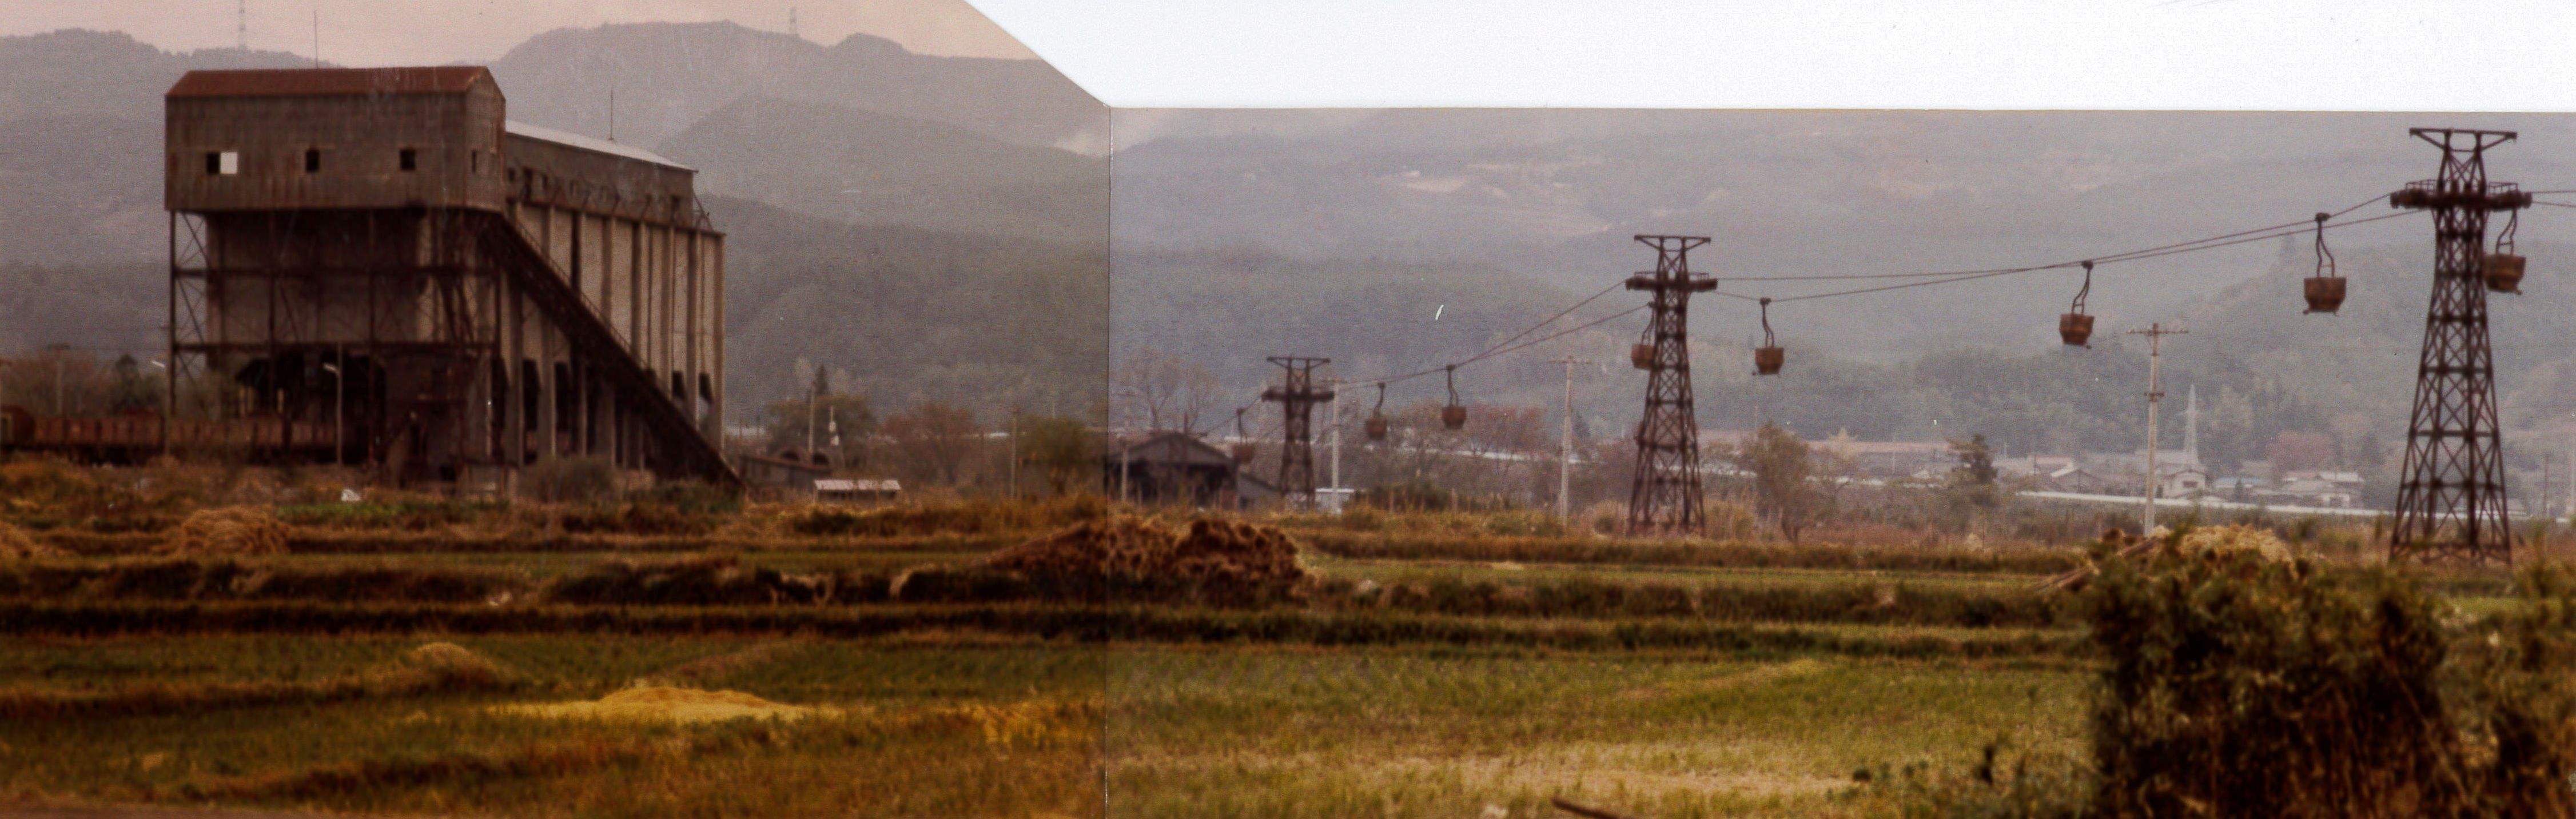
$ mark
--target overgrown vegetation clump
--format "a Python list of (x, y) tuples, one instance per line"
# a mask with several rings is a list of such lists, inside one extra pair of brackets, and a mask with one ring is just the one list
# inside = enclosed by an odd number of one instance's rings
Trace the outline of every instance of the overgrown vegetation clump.
[(2089, 723), (2089, 760), (1997, 763), (1992, 754), (1968, 776), (1904, 777), (1910, 811), (1919, 815), (2098, 816), (2456, 817), (2569, 815), (2576, 805), (2576, 618), (2576, 578), (2546, 567), (2524, 576), (2518, 608), (2468, 624), (2408, 570), (2386, 567), (2328, 572), (2305, 560), (2284, 560), (2244, 532), (2174, 538), (2133, 558), (2111, 558), (2086, 593), (2093, 645), (2106, 658)]
[(1129, 590), (1183, 590), (1216, 600), (1235, 601), (1275, 595), (1295, 588), (1309, 577), (1297, 560), (1297, 545), (1277, 528), (1221, 518), (1198, 518), (1177, 531), (1154, 521), (1129, 515), (1085, 522), (991, 555), (982, 563), (985, 568), (1020, 575), (1054, 589), (1103, 594)]

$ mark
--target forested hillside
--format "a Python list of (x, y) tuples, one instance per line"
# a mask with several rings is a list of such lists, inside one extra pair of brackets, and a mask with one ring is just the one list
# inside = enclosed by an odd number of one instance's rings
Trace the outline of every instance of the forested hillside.
[(901, 227), (844, 225), (748, 201), (718, 198), (707, 203), (714, 218), (729, 230), (727, 352), (733, 414), (743, 420), (758, 405), (796, 394), (794, 360), (851, 371), (862, 383), (838, 388), (865, 390), (884, 408), (938, 401), (971, 408), (989, 425), (1011, 406), (1053, 414), (1094, 414), (1102, 408), (1108, 356), (1107, 275), (1103, 258), (1092, 246)]

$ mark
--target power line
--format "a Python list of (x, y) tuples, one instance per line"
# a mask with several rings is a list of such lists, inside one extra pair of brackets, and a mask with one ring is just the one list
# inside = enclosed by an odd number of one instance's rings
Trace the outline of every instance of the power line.
[[(1960, 283), (2021, 273), (2072, 268), (2082, 264), (2136, 261), (2210, 250), (2335, 228), (2350, 227), (2414, 214), (2401, 212), (2335, 224), (2315, 219), (2281, 223), (2192, 240), (2091, 257), (2087, 259), (2026, 266), (1908, 273), (1729, 277), (1736, 281), (1799, 281), (1921, 279), (1902, 283), (1771, 298), (1775, 302), (1794, 302)], [(1335, 378), (1334, 384), (1370, 383), (1387, 385), (1436, 374), (1510, 353), (1622, 318), (1647, 309), (1643, 305), (1535, 339), (1521, 340), (1589, 304), (1619, 287), (1617, 282), (1471, 356), (1441, 365), (1378, 378)], [(2324, 216), (2327, 221), (2384, 200), (2384, 195), (2375, 195)], [(1714, 294), (1746, 301), (1762, 301), (1757, 296), (1717, 290)], [(2545, 205), (2576, 208), (2576, 204), (2540, 202)]]
[[(2214, 243), (2260, 233), (2273, 234), (2256, 238), (2277, 238), (2273, 232), (2287, 230), (2290, 234), (2303, 233), (2315, 229), (2313, 218), (2182, 242), (2076, 260), (2029, 266), (1883, 274), (1834, 274), (1783, 276), (1736, 276), (1727, 278), (1737, 281), (1858, 280), (1904, 278), (1932, 278), (2013, 273), (2076, 267), (2088, 260), (2096, 263), (2133, 260), (2178, 252), (2186, 252), (2228, 246)], [(2336, 218), (2385, 199), (2385, 195), (2379, 195), (2329, 214), (2328, 219)]]
[[(1790, 302), (1948, 284), (2007, 275), (2073, 266), (2069, 264), (1972, 272), (1934, 280), (1773, 298), (1773, 302)], [(2292, 230), (2274, 229), (2274, 232), (2256, 235), (2232, 234), (2243, 237), (2213, 244), (2195, 244), (2150, 252), (2142, 251), (2129, 255), (2096, 258), (2097, 264), (2104, 261), (2136, 261), (2218, 248), (2290, 236), (2316, 229), (2312, 226)], [(2330, 225), (2327, 227), (2345, 227), (2416, 215), (2412, 212), (2401, 212)], [(1717, 294), (1754, 302), (1755, 297), (1720, 290)]]

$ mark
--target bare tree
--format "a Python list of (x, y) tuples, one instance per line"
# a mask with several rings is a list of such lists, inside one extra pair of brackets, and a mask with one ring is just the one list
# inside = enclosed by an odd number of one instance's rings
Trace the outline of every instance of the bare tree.
[(1751, 473), (1757, 511), (1771, 518), (1786, 540), (1796, 543), (1805, 527), (1824, 514), (1832, 498), (1812, 482), (1816, 469), (1807, 444), (1793, 433), (1767, 421), (1734, 455), (1737, 467)]
[(1214, 405), (1219, 385), (1213, 373), (1197, 363), (1146, 345), (1131, 353), (1117, 369), (1113, 379), (1118, 395), (1127, 399), (1127, 413), (1131, 419), (1141, 415), (1148, 429), (1196, 429), (1202, 414)]
[(956, 486), (967, 473), (968, 462), (978, 448), (981, 431), (970, 411), (934, 402), (922, 404), (885, 420), (882, 429), (893, 445), (892, 461), (896, 469), (909, 480)]

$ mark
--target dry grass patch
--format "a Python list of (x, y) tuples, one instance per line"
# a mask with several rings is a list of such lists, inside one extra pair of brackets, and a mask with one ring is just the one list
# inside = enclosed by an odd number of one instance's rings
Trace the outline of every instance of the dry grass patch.
[(169, 555), (199, 557), (275, 555), (287, 553), (289, 528), (265, 507), (234, 506), (194, 511), (184, 518), (160, 551)]
[(726, 690), (717, 691), (649, 685), (620, 690), (594, 701), (499, 706), (493, 709), (496, 713), (549, 719), (690, 724), (746, 719), (791, 721), (818, 716), (838, 716), (842, 712), (836, 708), (786, 705), (741, 692)]
[(66, 557), (67, 553), (37, 541), (20, 528), (5, 521), (0, 521), (0, 560), (48, 559)]

